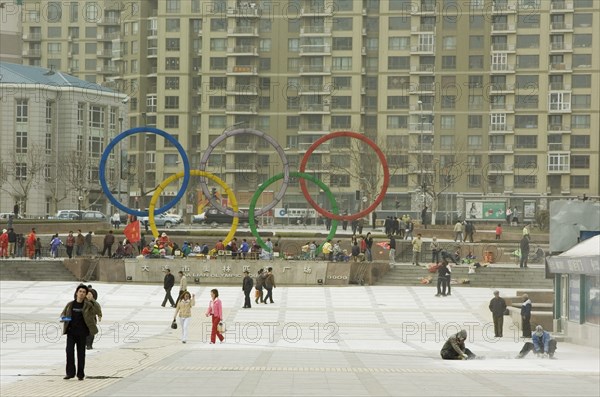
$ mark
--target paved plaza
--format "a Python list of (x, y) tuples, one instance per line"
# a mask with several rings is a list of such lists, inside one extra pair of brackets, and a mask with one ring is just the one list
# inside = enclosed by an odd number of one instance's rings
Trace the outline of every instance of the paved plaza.
[[(175, 309), (160, 307), (164, 291), (160, 285), (94, 283), (104, 312), (100, 334), (87, 356), (85, 381), (64, 380), (65, 337), (60, 335), (59, 313), (72, 297), (77, 284), (69, 282), (23, 282), (1, 281), (0, 286), (1, 345), (0, 354), (0, 385), (3, 396), (146, 396), (217, 395), (414, 396), (512, 396), (557, 395), (598, 396), (600, 392), (600, 352), (595, 349), (559, 341), (556, 360), (539, 359), (531, 355), (521, 361), (514, 358), (523, 345), (519, 331), (506, 316), (503, 339), (494, 339), (488, 304), (493, 295), (491, 289), (454, 286), (450, 297), (437, 298), (433, 287), (287, 287), (274, 289), (275, 304), (253, 305), (252, 309), (243, 309), (243, 294), (239, 287), (219, 287), (228, 329), (224, 344), (209, 345), (209, 321), (204, 315), (211, 285), (192, 285), (190, 291), (196, 294), (197, 303), (190, 328), (191, 336), (187, 344), (180, 343), (180, 331), (169, 328)], [(445, 361), (440, 359), (439, 350), (447, 337), (461, 327), (470, 331), (467, 346), (485, 360)], [(515, 289), (501, 289), (502, 296), (515, 295)]]

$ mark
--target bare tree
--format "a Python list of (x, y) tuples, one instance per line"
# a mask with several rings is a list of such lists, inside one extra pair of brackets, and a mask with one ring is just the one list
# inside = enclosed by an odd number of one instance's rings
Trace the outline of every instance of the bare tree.
[(32, 188), (38, 185), (45, 166), (45, 149), (39, 145), (31, 144), (21, 153), (12, 152), (7, 156), (9, 160), (4, 162), (0, 172), (0, 189), (6, 192), (13, 198), (15, 202), (21, 201), (24, 207), (22, 212), (27, 213), (27, 205)]

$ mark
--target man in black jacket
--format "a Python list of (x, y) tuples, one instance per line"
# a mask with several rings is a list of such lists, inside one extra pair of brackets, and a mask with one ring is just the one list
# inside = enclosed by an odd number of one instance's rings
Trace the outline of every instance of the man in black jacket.
[(495, 290), (493, 294), (494, 294), (494, 298), (492, 298), (489, 304), (489, 308), (492, 313), (493, 318), (494, 326), (495, 337), (502, 337), (503, 325), (503, 317), (507, 306), (505, 300), (499, 296), (499, 291)]
[(453, 335), (447, 340), (442, 349), (440, 353), (442, 358), (446, 360), (461, 360), (472, 359), (477, 358), (475, 354), (465, 347), (465, 341), (467, 337), (467, 333), (466, 330), (462, 330), (458, 333)]
[(165, 295), (164, 299), (161, 305), (163, 307), (165, 307), (167, 300), (171, 303), (171, 307), (175, 307), (175, 303), (171, 295), (171, 290), (174, 286), (175, 280), (174, 276), (171, 274), (170, 269), (166, 269), (165, 272), (166, 273), (164, 279), (164, 288), (166, 292)]
[(443, 260), (441, 264), (438, 269), (437, 290), (437, 294), (434, 296), (438, 297), (442, 296), (446, 296), (447, 287), (450, 273), (448, 269), (448, 261)]
[(244, 276), (242, 288), (243, 291), (245, 296), (245, 302), (243, 308), (251, 308), (250, 295), (251, 292), (254, 285), (253, 279), (249, 276), (249, 271), (245, 270), (247, 271), (244, 271)]

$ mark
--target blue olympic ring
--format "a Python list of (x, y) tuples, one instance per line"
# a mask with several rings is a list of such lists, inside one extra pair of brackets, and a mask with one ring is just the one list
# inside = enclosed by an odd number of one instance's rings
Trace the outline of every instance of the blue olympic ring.
[(166, 132), (156, 128), (150, 127), (136, 127), (120, 133), (108, 144), (102, 155), (99, 166), (99, 178), (103, 191), (111, 203), (122, 211), (128, 214), (141, 217), (149, 216), (148, 211), (140, 211), (128, 208), (118, 201), (111, 192), (106, 182), (105, 170), (108, 157), (113, 148), (122, 140), (127, 137), (134, 134), (147, 132), (156, 134), (161, 136), (175, 146), (181, 155), (184, 168), (184, 175), (182, 184), (176, 196), (161, 208), (155, 209), (154, 214), (157, 215), (165, 212), (174, 207), (183, 196), (187, 188), (190, 179), (191, 171), (188, 157), (184, 149), (176, 138)]

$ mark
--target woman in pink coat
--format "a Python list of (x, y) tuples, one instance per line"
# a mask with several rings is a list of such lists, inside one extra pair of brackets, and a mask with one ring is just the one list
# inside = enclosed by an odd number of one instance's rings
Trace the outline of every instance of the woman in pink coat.
[(224, 337), (217, 329), (219, 323), (222, 319), (222, 305), (220, 300), (218, 297), (219, 294), (217, 289), (211, 289), (211, 300), (209, 304), (208, 308), (206, 312), (206, 316), (212, 316), (211, 344), (215, 344), (216, 338), (217, 336), (222, 344)]

